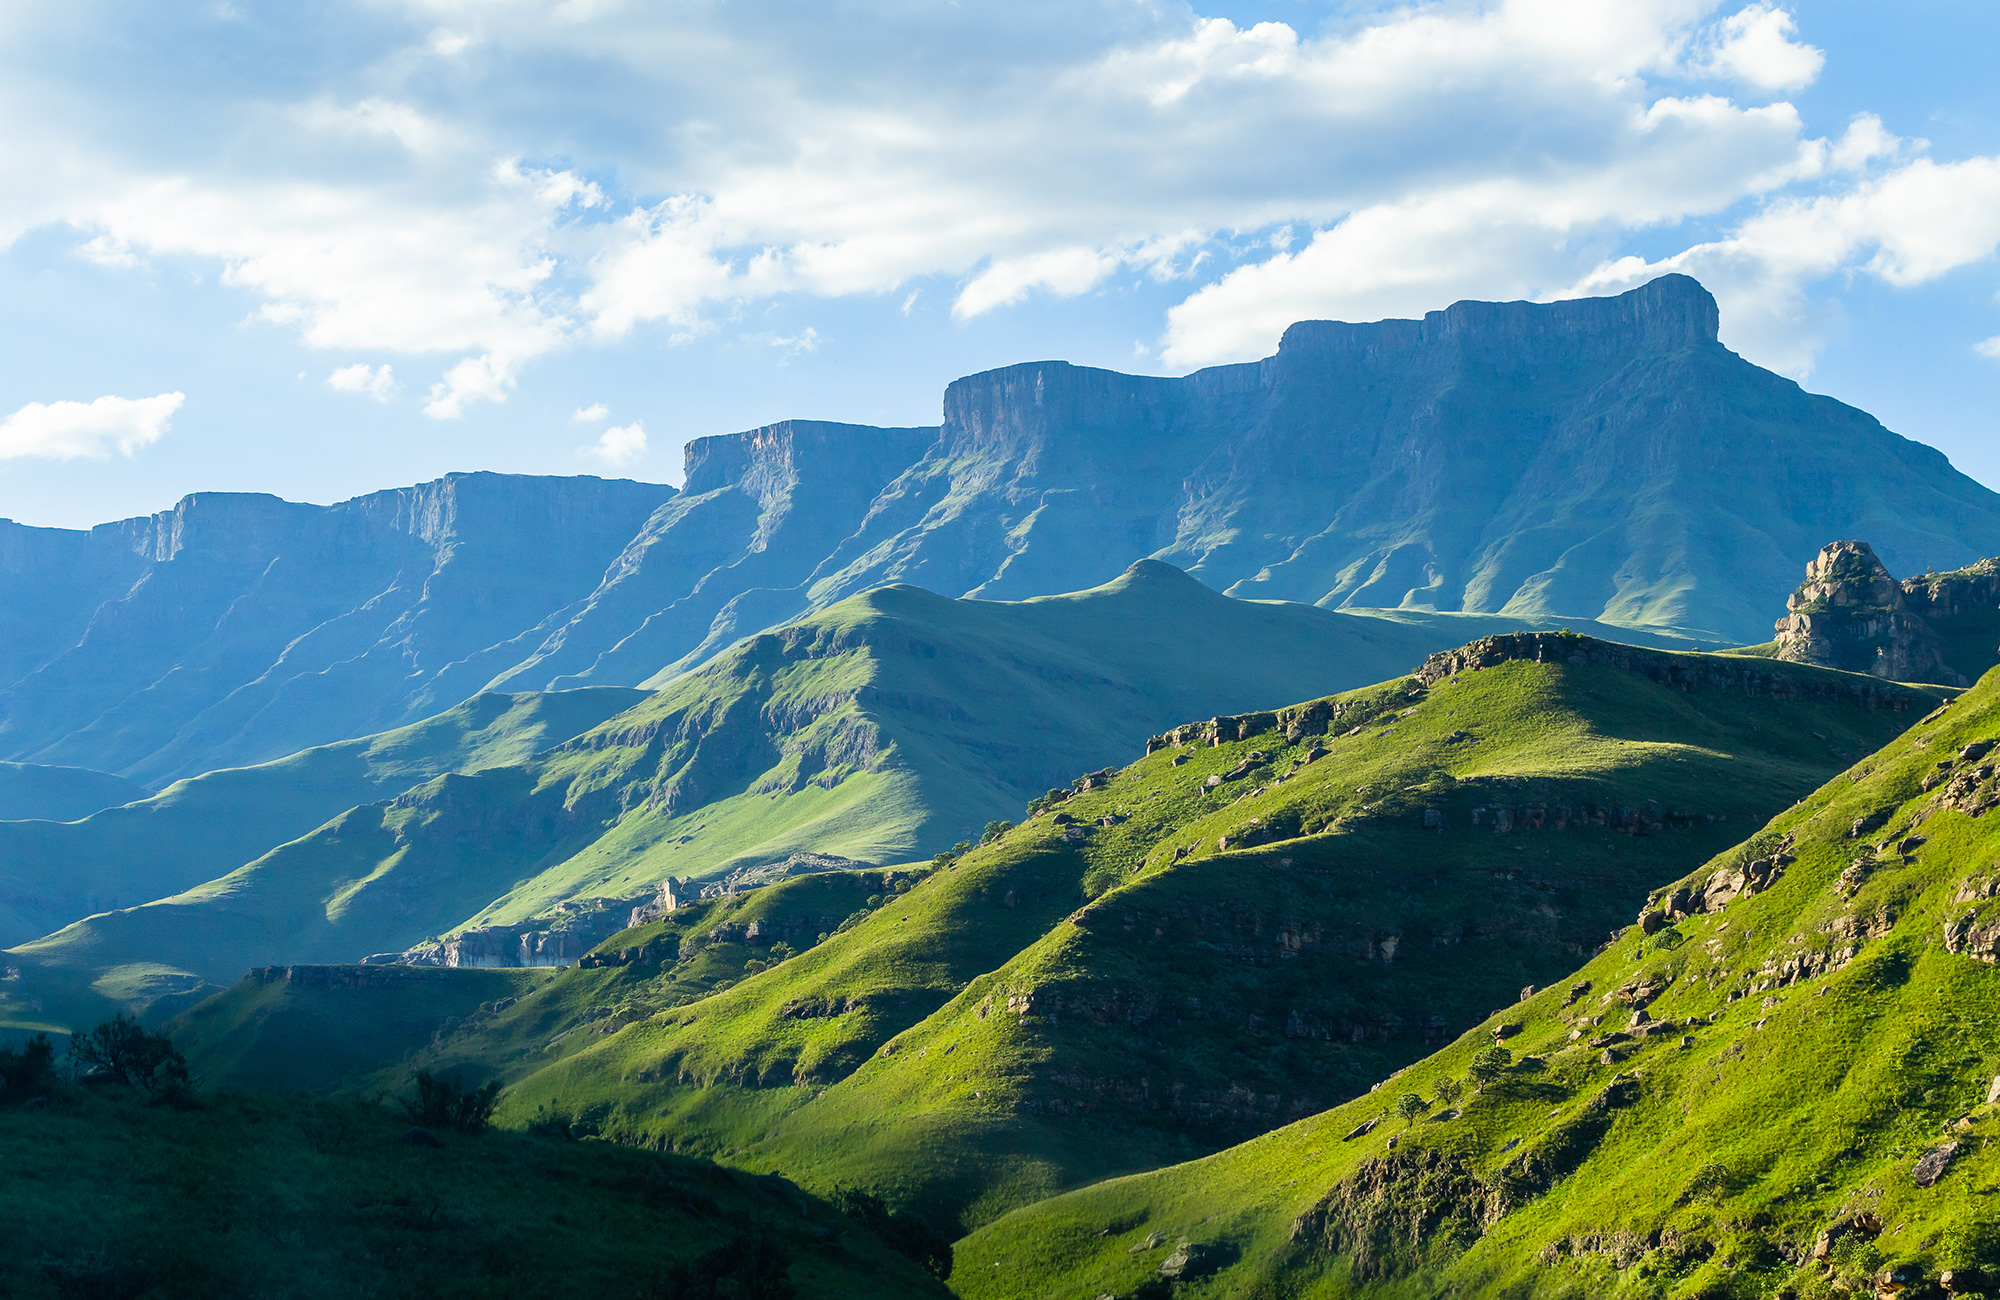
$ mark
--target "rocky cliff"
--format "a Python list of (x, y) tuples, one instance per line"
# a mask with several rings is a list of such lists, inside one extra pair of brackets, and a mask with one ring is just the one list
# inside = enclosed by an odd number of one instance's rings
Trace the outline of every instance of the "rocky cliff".
[(90, 766), (158, 786), (176, 777), (263, 760), (427, 717), (473, 696), (494, 674), (487, 661), (519, 662), (563, 609), (590, 595), (611, 563), (673, 489), (634, 482), (465, 474), (322, 508), (248, 494), (198, 494), (161, 514), (78, 532), (26, 528), (0, 520), (0, 758)]
[(1898, 583), (1867, 542), (1839, 541), (1826, 545), (1808, 567), (1805, 582), (1788, 598), (1788, 614), (1777, 622), (1776, 656), (1782, 660), (1820, 665), (1897, 680), (1965, 686), (2000, 659), (1993, 642), (2000, 633), (2000, 560), (1988, 559), (1962, 570), (1921, 575)]

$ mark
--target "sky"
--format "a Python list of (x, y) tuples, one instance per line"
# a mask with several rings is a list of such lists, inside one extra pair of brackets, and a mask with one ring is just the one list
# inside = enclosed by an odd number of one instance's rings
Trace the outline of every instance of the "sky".
[(1946, 452), (1963, 472), (2000, 489), (2000, 77), (2000, 7), (1985, 0), (1802, 0), (1790, 6), (1697, 0), (1244, 0), (1188, 5), (1137, 0), (833, 0), (829, 3), (598, 0), (66, 0), (0, 5), (0, 518), (72, 528), (163, 509), (194, 490), (258, 491), (320, 503), (472, 469), (679, 481), (684, 441), (795, 417), (887, 424), (935, 424), (944, 385), (964, 373), (1045, 357), (1161, 375), (1268, 355), (1291, 320), (1414, 317), (1464, 298), (1545, 300), (1622, 291), (1670, 269), (1695, 275), (1719, 297), (1726, 345)]

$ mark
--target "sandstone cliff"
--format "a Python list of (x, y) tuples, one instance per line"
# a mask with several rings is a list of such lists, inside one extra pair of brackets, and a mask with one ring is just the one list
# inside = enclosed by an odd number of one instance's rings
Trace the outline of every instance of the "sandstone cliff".
[[(1984, 614), (1990, 620), (2000, 606), (2000, 561), (1984, 561), (1974, 568), (1950, 574), (1930, 574), (1898, 584), (1867, 542), (1837, 541), (1826, 545), (1808, 567), (1805, 582), (1788, 598), (1788, 614), (1776, 623), (1778, 659), (1846, 670), (1894, 680), (1969, 686), (1968, 674), (1947, 661), (1945, 644), (1933, 620), (1963, 621)], [(1991, 664), (1992, 654), (1975, 652), (1964, 666), (1976, 674)]]

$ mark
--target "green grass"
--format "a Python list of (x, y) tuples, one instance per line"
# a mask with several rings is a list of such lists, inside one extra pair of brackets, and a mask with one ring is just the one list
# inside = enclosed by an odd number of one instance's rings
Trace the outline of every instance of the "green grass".
[[(670, 679), (651, 695), (601, 689), (541, 697), (483, 696), (427, 724), (173, 787), (154, 800), (53, 830), (27, 852), (26, 891), (52, 934), (19, 936), (9, 960), (22, 974), (0, 997), (0, 1022), (26, 1026), (96, 1021), (118, 1007), (176, 1010), (202, 988), (230, 984), (252, 965), (344, 961), (418, 946), (472, 924), (529, 924), (568, 899), (634, 901), (667, 876), (708, 878), (810, 849), (883, 864), (928, 856), (1084, 769), (1129, 757), (1146, 734), (1181, 720), (1309, 696), (1383, 677), (1444, 643), (1437, 629), (1296, 606), (1230, 600), (1169, 566), (1148, 562), (1094, 591), (1014, 603), (950, 600), (907, 585), (879, 589), (743, 643), (699, 672)], [(1449, 621), (1453, 640), (1478, 622)]]
[[(501, 1122), (560, 1112), (624, 1141), (702, 1154), (825, 1189), (857, 1182), (940, 1223), (977, 1224), (1065, 1188), (1222, 1149), (1342, 1101), (1587, 959), (1653, 888), (1703, 862), (1908, 725), (1916, 712), (1680, 690), (1609, 664), (1510, 661), (1412, 695), (1409, 678), (1337, 697), (1346, 712), (1331, 736), (1281, 734), (1306, 708), (1273, 716), (1276, 728), (1207, 748), (1165, 747), (1060, 806), (1090, 830), (1073, 838), (1046, 813), (901, 894), (849, 873), (803, 878), (606, 941), (603, 951), (653, 952), (650, 962), (566, 971), (495, 1018), (452, 1034), (381, 1077), (440, 1066), (512, 1083)], [(760, 917), (853, 915), (867, 916), (769, 970), (747, 973), (742, 962), (769, 950), (731, 940), (688, 955), (687, 938)], [(1498, 834), (1472, 812), (1499, 804), (1684, 814), (1647, 835), (1582, 824)], [(1808, 686), (1855, 682), (1844, 675), (1786, 665), (1780, 675)], [(1209, 792), (1207, 777), (1235, 770), (1254, 750), (1265, 755), (1246, 778)], [(1273, 842), (1223, 850), (1256, 826)], [(1449, 829), (1425, 829), (1425, 811), (1444, 813)], [(1676, 660), (1744, 672), (1739, 661)], [(1931, 701), (1951, 692), (1925, 687), (1906, 698)]]
[[(399, 1141), (409, 1121), (378, 1106), (237, 1094), (207, 1097), (191, 1112), (152, 1106), (122, 1090), (69, 1090), (41, 1112), (0, 1111), (0, 1293), (26, 1300), (80, 1296), (212, 1297), (249, 1296), (326, 1297), (681, 1296), (674, 1272), (722, 1249), (759, 1257), (801, 1297), (943, 1297), (946, 1289), (837, 1211), (778, 1180), (752, 1178), (701, 1163), (592, 1141), (570, 1142), (510, 1133), (442, 1134), (435, 1150)], [(747, 1296), (738, 1277), (713, 1294)]]
[[(2000, 1266), (1990, 1199), (2000, 1188), (1988, 1083), (2000, 1070), (2000, 972), (1943, 944), (1945, 921), (1992, 906), (1956, 902), (1969, 884), (1991, 879), (2000, 824), (1941, 806), (1919, 783), (1968, 741), (2000, 739), (2000, 677), (1990, 674), (1976, 689), (1686, 877), (1694, 885), (1787, 843), (1796, 859), (1772, 887), (1676, 924), (1677, 944), (1629, 929), (1603, 954), (1350, 1103), (1199, 1161), (1090, 1187), (1002, 1216), (961, 1241), (957, 1287), (964, 1297), (1129, 1295), (1156, 1272), (1164, 1250), (1133, 1250), (1150, 1234), (1209, 1245), (1224, 1268), (1184, 1291), (1194, 1297), (1472, 1294), (1559, 1297), (1826, 1296), (1860, 1287), (1879, 1267), (1902, 1266), (1933, 1280), (1941, 1269)], [(1375, 1192), (1392, 1137), (1400, 1157), (1436, 1152), (1462, 1169), (1501, 1216), (1457, 1241), (1436, 1232), (1389, 1252), (1355, 1253), (1356, 1229), (1415, 1190)], [(1461, 1077), (1501, 1023), (1518, 1027), (1505, 1044), (1535, 1067), (1514, 1069), (1450, 1120), (1382, 1118), (1403, 1092), (1434, 1098), (1440, 1079)], [(1589, 1039), (1629, 1025), (1619, 990), (1664, 988), (1646, 1009), (1678, 1032), (1614, 1044), (1622, 1057), (1606, 1064)], [(1800, 1267), (1823, 1227), (1864, 1210), (1878, 1216), (1882, 1234), (1841, 1245), (1826, 1268)], [(1957, 1161), (1933, 1188), (1910, 1177), (1919, 1156), (1953, 1137), (1964, 1143)], [(1855, 889), (1841, 886), (1841, 874), (1864, 857), (1876, 864)], [(1853, 821), (1882, 810), (1892, 814), (1881, 828), (1854, 839)], [(1592, 1120), (1587, 1107), (1610, 1088), (1625, 1097)], [(1875, 851), (1914, 832), (1925, 840), (1905, 854)], [(1326, 1233), (1313, 1213), (1324, 1202), (1345, 1235)], [(1365, 1138), (1343, 1139), (1369, 1119), (1382, 1122)], [(1570, 984), (1590, 985), (1570, 1006)]]

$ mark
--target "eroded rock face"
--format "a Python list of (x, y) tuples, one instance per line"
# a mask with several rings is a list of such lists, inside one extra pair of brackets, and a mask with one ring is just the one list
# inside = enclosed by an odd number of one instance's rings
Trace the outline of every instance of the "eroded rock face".
[(1871, 674), (1890, 680), (1969, 685), (1965, 678), (1945, 662), (1942, 644), (1926, 620), (1910, 608), (1904, 591), (1866, 541), (1837, 541), (1826, 545), (1808, 566), (1805, 580), (1788, 600), (1788, 614), (1776, 624), (1779, 660)]

